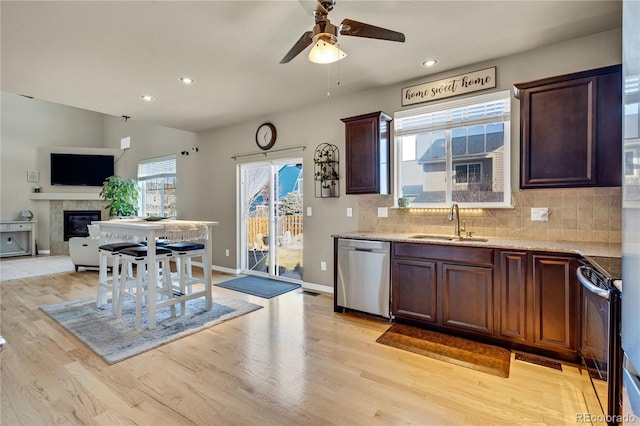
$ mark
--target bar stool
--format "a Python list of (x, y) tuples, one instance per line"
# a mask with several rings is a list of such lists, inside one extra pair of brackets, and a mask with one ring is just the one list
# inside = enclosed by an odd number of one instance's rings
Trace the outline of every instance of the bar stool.
[[(205, 280), (193, 277), (192, 270), (192, 259), (199, 257), (203, 260), (205, 253), (205, 245), (198, 243), (186, 241), (168, 244), (164, 247), (172, 251), (172, 256), (176, 264), (179, 287), (179, 295), (191, 294), (192, 290), (191, 286), (195, 284), (203, 284)], [(185, 311), (185, 300), (181, 300), (181, 316)]]
[[(112, 312), (114, 315), (117, 311), (118, 289), (119, 269), (120, 266), (118, 253), (122, 250), (128, 248), (141, 246), (140, 244), (131, 242), (116, 243), (106, 244), (98, 247), (99, 257), (99, 279), (96, 306), (100, 308), (107, 303), (107, 291), (111, 289), (112, 295)], [(108, 272), (110, 262), (111, 264), (111, 276)]]
[[(119, 256), (121, 257), (123, 273), (119, 281), (117, 312), (117, 318), (122, 318), (122, 305), (124, 297), (135, 300), (136, 304), (136, 328), (141, 329), (141, 318), (142, 306), (151, 303), (157, 303), (157, 300), (147, 300), (148, 286), (152, 285), (156, 286), (156, 293), (161, 294), (166, 293), (167, 299), (173, 299), (174, 296), (169, 262), (172, 255), (172, 251), (163, 247), (156, 247), (156, 257), (157, 269), (160, 273), (155, 277), (149, 277), (148, 268), (147, 246), (141, 245), (141, 246), (128, 248), (119, 251)], [(175, 305), (170, 301), (171, 312), (171, 316), (175, 318)], [(136, 265), (136, 270), (135, 277), (132, 273), (132, 265)]]

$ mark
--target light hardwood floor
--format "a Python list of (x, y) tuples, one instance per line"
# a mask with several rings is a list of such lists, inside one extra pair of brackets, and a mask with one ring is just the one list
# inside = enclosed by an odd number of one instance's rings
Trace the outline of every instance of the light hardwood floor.
[[(510, 378), (499, 378), (378, 344), (374, 341), (390, 326), (386, 321), (333, 313), (332, 295), (309, 296), (296, 291), (268, 300), (214, 287), (214, 291), (257, 303), (266, 307), (111, 366), (39, 310), (39, 306), (95, 295), (97, 273), (81, 271), (1, 282), (1, 333), (9, 343), (1, 356), (1, 425), (99, 424), (178, 425), (288, 425), (311, 424), (359, 425), (386, 424), (451, 425), (473, 424), (478, 425), (576, 425), (576, 414), (586, 412), (579, 370), (574, 366), (563, 364), (563, 372), (512, 360)], [(230, 278), (214, 273), (215, 281)]]

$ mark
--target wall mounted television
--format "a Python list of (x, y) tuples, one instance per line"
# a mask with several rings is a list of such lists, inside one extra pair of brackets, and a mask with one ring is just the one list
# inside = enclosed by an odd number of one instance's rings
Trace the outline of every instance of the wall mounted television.
[(82, 186), (102, 186), (104, 181), (109, 177), (114, 175), (114, 155), (108, 155), (65, 154), (58, 153), (51, 153), (51, 185)]

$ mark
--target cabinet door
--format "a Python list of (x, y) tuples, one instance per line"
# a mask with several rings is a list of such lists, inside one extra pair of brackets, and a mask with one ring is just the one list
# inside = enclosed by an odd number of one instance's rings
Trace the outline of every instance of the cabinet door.
[(390, 186), (390, 159), (389, 155), (390, 149), (390, 125), (391, 117), (381, 112), (377, 112), (360, 116), (341, 119), (345, 124), (346, 189), (346, 194), (389, 194)]
[(591, 77), (546, 85), (526, 90), (522, 99), (522, 122), (522, 187), (591, 186), (596, 185), (596, 129), (595, 125), (597, 77)]
[(436, 263), (429, 261), (402, 259), (394, 259), (393, 264), (392, 287), (392, 312), (394, 316), (422, 322), (433, 323), (437, 322), (436, 307), (437, 282)]
[(579, 320), (579, 288), (575, 273), (577, 266), (576, 258), (533, 254), (533, 275), (532, 279), (533, 305), (533, 345), (558, 351), (575, 353), (577, 348)]
[(527, 252), (510, 252), (504, 251), (500, 253), (500, 293), (499, 297), (500, 309), (500, 337), (519, 342), (525, 342), (528, 336), (527, 329), (527, 303), (526, 290)]
[(493, 295), (493, 269), (488, 267), (473, 266), (443, 263), (441, 269), (441, 300), (440, 298), (443, 325), (471, 331), (478, 333), (492, 335), (494, 330), (493, 323), (494, 310)]
[(516, 85), (518, 96), (521, 101), (521, 188), (604, 186), (619, 186), (621, 182), (621, 80), (620, 66), (604, 68), (550, 78)]

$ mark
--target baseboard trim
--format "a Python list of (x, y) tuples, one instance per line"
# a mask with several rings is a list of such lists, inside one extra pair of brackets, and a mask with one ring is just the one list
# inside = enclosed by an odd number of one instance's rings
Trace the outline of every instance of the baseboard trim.
[(303, 282), (302, 287), (303, 289), (307, 290), (311, 290), (315, 291), (329, 294), (333, 294), (334, 292), (334, 288), (329, 286), (312, 283), (307, 282)]

